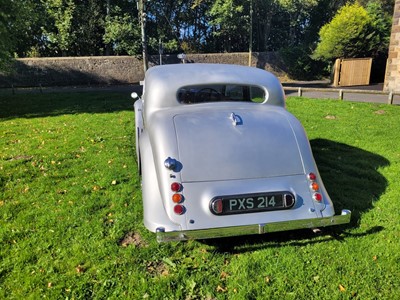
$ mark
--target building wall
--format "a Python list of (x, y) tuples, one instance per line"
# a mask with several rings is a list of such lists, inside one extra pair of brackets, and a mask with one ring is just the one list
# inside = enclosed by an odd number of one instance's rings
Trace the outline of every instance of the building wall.
[(392, 28), (389, 47), (389, 51), (386, 72), (385, 77), (384, 90), (387, 91), (400, 92), (400, 0), (396, 0), (395, 2), (393, 19)]
[[(132, 84), (137, 83), (144, 79), (143, 65), (142, 61), (137, 58), (129, 56), (105, 56), (101, 57), (73, 57), (51, 58), (31, 58), (17, 59), (14, 63), (11, 74), (0, 73), (0, 87), (9, 87), (66, 86), (89, 85), (109, 85)], [(188, 54), (186, 58), (186, 63), (212, 63), (231, 64), (248, 65), (248, 53), (223, 53), (219, 54)], [(285, 77), (284, 66), (279, 57), (274, 53), (253, 53), (252, 58), (252, 65), (256, 67), (271, 71), (279, 77)], [(162, 57), (163, 64), (180, 63), (176, 55), (166, 55)], [(159, 64), (160, 58), (156, 55), (149, 58), (149, 67)]]

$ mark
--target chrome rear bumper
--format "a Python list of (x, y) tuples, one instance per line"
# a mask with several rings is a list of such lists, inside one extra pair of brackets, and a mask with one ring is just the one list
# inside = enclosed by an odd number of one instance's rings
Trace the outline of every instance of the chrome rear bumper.
[(286, 221), (262, 224), (254, 224), (250, 225), (215, 228), (195, 230), (164, 232), (160, 231), (157, 232), (157, 242), (181, 241), (195, 239), (204, 239), (246, 235), (263, 234), (273, 232), (286, 231), (290, 230), (322, 227), (345, 224), (349, 223), (351, 218), (351, 210), (342, 210), (341, 215), (336, 215), (331, 217), (308, 219)]

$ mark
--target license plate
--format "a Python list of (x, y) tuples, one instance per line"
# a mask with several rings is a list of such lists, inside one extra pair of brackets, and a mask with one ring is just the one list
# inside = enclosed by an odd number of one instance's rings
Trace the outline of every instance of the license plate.
[(280, 193), (266, 193), (248, 194), (225, 196), (216, 197), (211, 200), (210, 205), (210, 209), (213, 214), (220, 215), (225, 215), (260, 212), (288, 209), (294, 205), (295, 199), (293, 194), (289, 192), (282, 192)]

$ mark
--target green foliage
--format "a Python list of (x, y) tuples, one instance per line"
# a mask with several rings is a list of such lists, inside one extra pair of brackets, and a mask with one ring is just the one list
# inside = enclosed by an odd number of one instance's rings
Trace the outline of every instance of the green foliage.
[(395, 4), (395, 0), (357, 0), (363, 7), (367, 7), (369, 4), (374, 3), (378, 4), (381, 9), (383, 10), (384, 14), (392, 18), (394, 5)]
[[(145, 1), (147, 46), (148, 54), (158, 54), (160, 41), (162, 42), (165, 55), (180, 52), (248, 52), (250, 39), (250, 31), (252, 27), (252, 51), (283, 51), (289, 61), (293, 61), (290, 67), (292, 75), (313, 73), (317, 64), (310, 60), (308, 53), (317, 47), (314, 57), (328, 61), (333, 57), (350, 56), (372, 56), (380, 61), (384, 61), (388, 46), (393, 0), (365, 0), (356, 2), (363, 4), (347, 4), (342, 0), (216, 0), (167, 0)], [(0, 64), (4, 66), (10, 57), (52, 56), (121, 55), (140, 55), (142, 51), (140, 26), (136, 1), (118, 0), (0, 0), (2, 7), (0, 14)], [(293, 49), (302, 49), (298, 62), (294, 61)], [(250, 18), (250, 2), (252, 6), (252, 18)], [(335, 16), (331, 23), (325, 24)], [(321, 42), (316, 46), (319, 37)]]
[(320, 79), (324, 76), (328, 76), (329, 74), (326, 63), (316, 60), (312, 59), (312, 54), (311, 49), (300, 46), (294, 46), (281, 49), (279, 52), (287, 68), (287, 73), (291, 79), (307, 80), (311, 80)]
[(45, 29), (44, 33), (49, 40), (51, 47), (56, 48), (55, 52), (59, 54), (59, 55), (64, 54), (71, 48), (73, 39), (72, 22), (73, 17), (76, 6), (73, 0), (41, 0), (45, 8), (47, 13), (52, 21), (50, 24), (54, 26), (54, 30), (51, 25)]
[(340, 9), (337, 14), (330, 23), (323, 26), (320, 31), (320, 41), (315, 51), (315, 57), (329, 60), (340, 57), (358, 57), (359, 55), (360, 42), (364, 40), (366, 32), (370, 22), (370, 18), (366, 10), (357, 3), (351, 5), (347, 5)]
[(25, 56), (33, 44), (35, 44), (38, 39), (38, 29), (41, 23), (40, 16), (40, 9), (37, 9), (37, 2), (33, 0), (0, 0), (0, 70), (7, 67), (12, 57)]
[(249, 10), (248, 1), (226, 0), (218, 0), (214, 2), (209, 14), (212, 18), (211, 25), (215, 26), (214, 35), (218, 37), (221, 42), (222, 40), (225, 47), (224, 50), (229, 52), (236, 51), (241, 48), (243, 49), (243, 44), (248, 44), (249, 28)]
[(288, 15), (290, 20), (289, 25), (289, 40), (288, 44), (291, 46), (298, 44), (298, 39), (304, 35), (303, 30), (307, 28), (306, 22), (310, 19), (310, 12), (312, 12), (312, 9), (318, 5), (319, 0), (278, 0), (278, 2), (282, 7), (287, 15)]
[(0, 299), (312, 299), (398, 299), (400, 295), (400, 253), (398, 211), (398, 200), (400, 164), (400, 106), (288, 97), (287, 107), (302, 123), (307, 131), (322, 178), (337, 210), (348, 208), (353, 209), (353, 218), (350, 226), (322, 230), (320, 236), (304, 230), (252, 237), (160, 244), (155, 241), (155, 236), (143, 227), (142, 202), (134, 154), (134, 114), (129, 93), (85, 92), (11, 95), (0, 90), (0, 230)]
[(12, 44), (9, 25), (11, 12), (15, 9), (12, 1), (8, 0), (0, 0), (0, 8), (1, 6), (0, 14), (0, 71), (6, 67), (7, 63), (10, 59), (10, 50), (12, 50)]
[(127, 12), (122, 12), (121, 8), (117, 6), (113, 8), (110, 15), (106, 17), (105, 29), (105, 33), (103, 39), (106, 44), (111, 44), (115, 53), (120, 54), (136, 55), (136, 54), (140, 53), (141, 47), (141, 43), (140, 28), (138, 24), (137, 19), (131, 14)]
[(104, 10), (103, 12), (104, 5), (97, 0), (87, 0), (85, 1), (80, 1), (76, 6), (71, 26), (73, 29), (73, 43), (71, 50), (78, 56), (82, 56), (103, 55), (105, 45), (102, 40), (105, 32), (105, 28)]
[(370, 29), (371, 33), (370, 34), (367, 42), (368, 46), (368, 50), (371, 54), (371, 56), (376, 57), (381, 54), (387, 55), (389, 45), (391, 28), (392, 18), (391, 14), (386, 13), (380, 1), (370, 1), (366, 7), (366, 9), (371, 19)]
[(340, 9), (331, 22), (323, 26), (320, 31), (320, 41), (314, 53), (314, 58), (321, 59), (329, 61), (335, 58), (346, 57), (363, 57), (374, 56), (379, 52), (387, 51), (388, 45), (388, 39), (390, 32), (389, 19), (383, 14), (383, 10), (378, 2), (371, 2), (366, 9), (356, 2), (355, 4), (348, 4)]
[(147, 31), (149, 38), (149, 51), (153, 53), (158, 53), (159, 47), (160, 38), (164, 46), (165, 53), (174, 53), (183, 51), (188, 52), (203, 52), (209, 44), (213, 45), (211, 40), (212, 34), (209, 22), (211, 19), (209, 15), (209, 11), (212, 5), (213, 1), (209, 0), (201, 0), (197, 1), (187, 0), (172, 1), (158, 0), (145, 2), (149, 13), (149, 17), (147, 21)]

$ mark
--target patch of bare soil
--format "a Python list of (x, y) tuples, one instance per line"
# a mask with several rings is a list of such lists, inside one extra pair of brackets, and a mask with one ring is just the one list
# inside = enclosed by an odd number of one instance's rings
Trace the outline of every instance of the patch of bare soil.
[(120, 245), (123, 247), (127, 247), (130, 245), (134, 245), (137, 247), (145, 247), (149, 246), (147, 244), (142, 238), (139, 233), (134, 232), (130, 232), (126, 234), (122, 240), (121, 238)]
[(382, 115), (386, 113), (384, 110), (378, 110), (374, 112), (375, 114)]

